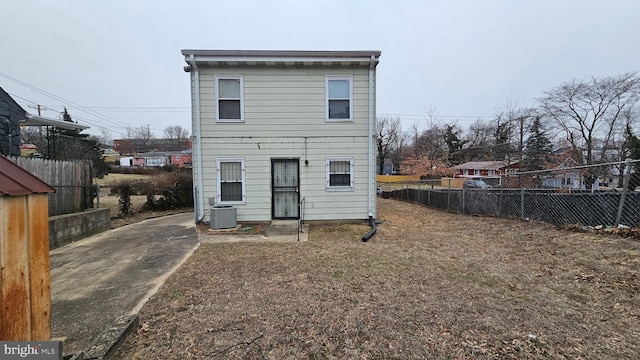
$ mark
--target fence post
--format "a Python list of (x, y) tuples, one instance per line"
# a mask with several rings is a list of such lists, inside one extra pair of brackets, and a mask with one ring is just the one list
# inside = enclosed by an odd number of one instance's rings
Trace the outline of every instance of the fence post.
[(623, 180), (623, 187), (622, 192), (619, 203), (618, 208), (617, 214), (615, 222), (613, 226), (615, 228), (619, 227), (623, 211), (626, 194), (628, 190), (628, 186), (630, 178), (631, 168), (631, 162), (629, 158), (625, 163), (624, 175)]
[(521, 218), (523, 219), (525, 218), (524, 213), (524, 192), (525, 188), (523, 187), (521, 187), (521, 194), (520, 198), (521, 202), (520, 206), (521, 208)]
[(466, 191), (467, 191), (463, 186), (462, 193), (462, 214), (466, 214), (465, 209)]
[(448, 184), (447, 201), (447, 211), (450, 211), (450, 206), (451, 188), (451, 179), (448, 179)]
[(504, 181), (506, 179), (502, 178), (505, 176), (502, 174), (500, 176), (500, 184), (499, 203), (499, 208), (498, 215), (500, 216), (502, 215), (503, 199)]

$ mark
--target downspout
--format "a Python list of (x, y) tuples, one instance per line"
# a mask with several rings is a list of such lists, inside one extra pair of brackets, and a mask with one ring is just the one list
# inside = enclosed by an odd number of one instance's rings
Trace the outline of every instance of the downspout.
[(374, 217), (374, 206), (375, 196), (373, 180), (374, 180), (374, 157), (373, 138), (375, 122), (373, 104), (373, 86), (375, 63), (375, 56), (371, 55), (370, 59), (369, 70), (368, 93), (368, 191), (368, 212), (369, 222), (372, 229), (367, 235), (363, 236), (362, 241), (365, 242), (369, 240), (375, 233), (376, 229)]
[(194, 72), (193, 77), (194, 83), (194, 96), (196, 138), (197, 170), (197, 184), (194, 184), (194, 203), (196, 204), (196, 208), (194, 212), (195, 222), (197, 223), (203, 220), (204, 216), (203, 184), (202, 155), (201, 126), (200, 101), (200, 88), (199, 71), (195, 61), (194, 54), (190, 54), (189, 63)]

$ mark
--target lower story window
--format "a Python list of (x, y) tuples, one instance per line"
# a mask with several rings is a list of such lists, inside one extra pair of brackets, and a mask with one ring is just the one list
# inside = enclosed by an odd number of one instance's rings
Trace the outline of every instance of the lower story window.
[(217, 171), (217, 203), (241, 203), (246, 201), (245, 186), (245, 166), (244, 159), (240, 158), (216, 159)]
[(351, 157), (336, 157), (334, 158), (326, 158), (326, 190), (337, 191), (353, 190), (354, 186), (354, 159)]

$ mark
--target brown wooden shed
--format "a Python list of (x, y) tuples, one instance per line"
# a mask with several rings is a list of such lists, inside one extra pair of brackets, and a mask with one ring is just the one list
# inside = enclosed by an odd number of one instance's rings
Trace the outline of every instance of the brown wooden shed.
[(0, 155), (0, 341), (50, 341), (51, 313), (50, 268), (48, 217), (48, 193), (56, 191), (51, 187), (4, 157)]

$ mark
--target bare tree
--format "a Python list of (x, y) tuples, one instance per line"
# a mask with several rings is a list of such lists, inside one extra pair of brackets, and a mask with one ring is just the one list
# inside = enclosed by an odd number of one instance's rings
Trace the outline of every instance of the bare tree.
[(439, 160), (446, 161), (447, 147), (445, 139), (445, 128), (440, 124), (443, 122), (441, 117), (434, 105), (426, 109), (427, 113), (425, 119), (427, 125), (425, 130), (417, 137), (414, 145), (416, 148), (416, 155), (426, 157), (426, 159), (432, 161)]
[(169, 126), (164, 129), (164, 134), (171, 142), (175, 142), (177, 150), (181, 150), (181, 141), (189, 136), (189, 132), (185, 129), (178, 125)]
[[(536, 116), (536, 109), (524, 107), (519, 98), (513, 97), (508, 97), (501, 112), (496, 117), (501, 120), (498, 126), (497, 139), (506, 139), (506, 143), (501, 145), (506, 152), (506, 160), (510, 162), (515, 159), (522, 165), (525, 148), (525, 136), (530, 128)], [(496, 144), (498, 146), (501, 144)]]
[(102, 127), (104, 128), (100, 128), (100, 135), (98, 138), (99, 142), (105, 145), (113, 145), (113, 142), (110, 130), (109, 129)]
[(466, 140), (470, 147), (490, 148), (494, 144), (493, 140), (495, 132), (495, 128), (488, 122), (481, 119), (478, 119), (470, 125), (467, 131)]
[(400, 119), (396, 117), (386, 116), (387, 115), (377, 117), (376, 126), (376, 143), (378, 154), (378, 166), (379, 164), (378, 174), (383, 174), (384, 160), (392, 153), (398, 150), (402, 143), (402, 136), (400, 123)]
[(41, 131), (42, 130), (35, 126), (25, 126), (20, 128), (22, 142), (26, 144), (30, 144), (35, 145), (39, 152), (42, 153), (46, 150), (47, 146), (47, 142)]
[[(140, 125), (139, 127), (134, 129), (134, 146), (139, 148), (141, 152), (146, 152), (151, 151), (151, 139), (155, 139), (155, 135), (150, 131), (149, 125)], [(138, 147), (136, 142), (135, 140), (140, 140), (140, 146)]]
[[(591, 164), (604, 160), (606, 151), (615, 137), (616, 132), (623, 131), (625, 127), (620, 123), (624, 110), (637, 102), (640, 92), (640, 80), (637, 71), (616, 76), (602, 77), (594, 77), (585, 81), (572, 80), (545, 92), (543, 97), (538, 99), (544, 114), (550, 117), (564, 132), (575, 153), (583, 154), (580, 159), (575, 159), (585, 164)], [(595, 157), (596, 145), (599, 145), (600, 154), (599, 159)]]

